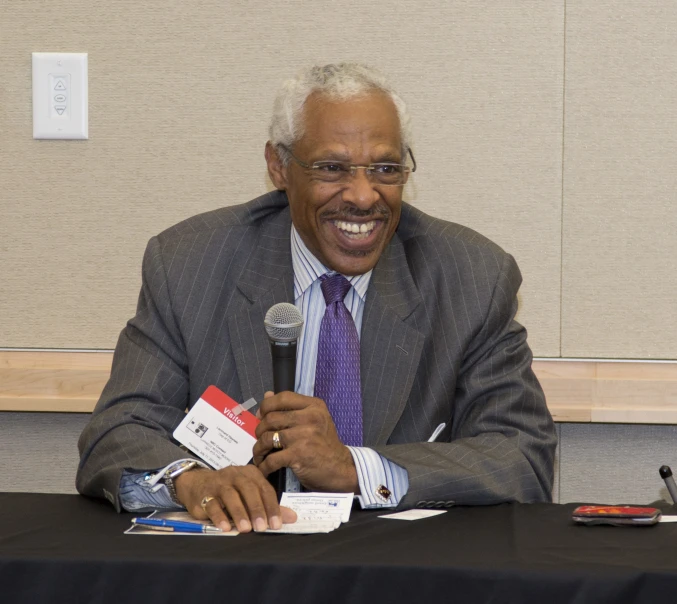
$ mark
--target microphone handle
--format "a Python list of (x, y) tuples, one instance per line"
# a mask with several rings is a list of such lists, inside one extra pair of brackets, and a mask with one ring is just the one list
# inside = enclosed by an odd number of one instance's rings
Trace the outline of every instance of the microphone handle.
[[(273, 361), (273, 372), (274, 392), (295, 391), (296, 358), (297, 346), (297, 341), (287, 342), (277, 342), (271, 341), (271, 350)], [(279, 500), (282, 494), (286, 490), (287, 476), (287, 468), (282, 468), (268, 475), (269, 481), (275, 489)]]
[(276, 342), (271, 342), (271, 351), (273, 359), (273, 372), (274, 392), (277, 393), (285, 391), (295, 391), (296, 360), (297, 346), (296, 341), (282, 343)]

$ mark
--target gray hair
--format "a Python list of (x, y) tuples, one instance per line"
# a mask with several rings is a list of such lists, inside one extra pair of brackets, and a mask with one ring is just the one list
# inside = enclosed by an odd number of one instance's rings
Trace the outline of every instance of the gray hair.
[(276, 149), (284, 165), (288, 164), (291, 158), (283, 147), (289, 148), (303, 136), (303, 126), (302, 113), (307, 98), (313, 93), (318, 92), (333, 100), (347, 100), (375, 91), (379, 91), (389, 96), (396, 108), (400, 124), (403, 158), (411, 144), (411, 120), (405, 103), (390, 85), (384, 75), (375, 69), (359, 63), (339, 63), (311, 67), (304, 70), (295, 77), (284, 82), (274, 102), (272, 118), (269, 129), (270, 142)]

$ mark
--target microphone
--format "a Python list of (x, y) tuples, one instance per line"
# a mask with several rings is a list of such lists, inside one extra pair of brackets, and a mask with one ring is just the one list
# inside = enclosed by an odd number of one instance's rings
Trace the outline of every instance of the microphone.
[(664, 480), (669, 493), (674, 503), (677, 503), (677, 486), (673, 477), (671, 468), (666, 465), (660, 466), (659, 473)]
[(271, 342), (271, 350), (273, 361), (274, 392), (294, 391), (295, 387), (297, 341), (303, 325), (303, 318), (301, 313), (295, 305), (287, 303), (279, 303), (269, 308), (264, 320), (265, 328)]
[[(303, 325), (303, 316), (295, 305), (288, 303), (277, 303), (267, 311), (264, 321), (265, 328), (270, 340), (272, 357), (274, 392), (295, 391), (297, 341)], [(276, 491), (279, 498), (286, 489), (287, 477), (287, 469), (283, 468), (267, 476)]]

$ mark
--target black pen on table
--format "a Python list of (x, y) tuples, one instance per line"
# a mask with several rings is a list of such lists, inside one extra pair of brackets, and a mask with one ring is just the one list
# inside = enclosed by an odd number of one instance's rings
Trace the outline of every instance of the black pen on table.
[(219, 527), (197, 523), (164, 519), (152, 518), (132, 518), (132, 524), (152, 530), (168, 532), (206, 533), (221, 533), (222, 531)]

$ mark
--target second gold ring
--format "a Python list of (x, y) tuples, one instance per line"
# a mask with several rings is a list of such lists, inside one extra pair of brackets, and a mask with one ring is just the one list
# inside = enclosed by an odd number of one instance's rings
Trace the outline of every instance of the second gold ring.
[(207, 505), (210, 501), (215, 499), (215, 497), (211, 496), (206, 496), (201, 500), (200, 505), (204, 512), (206, 513), (206, 507)]
[(280, 440), (279, 432), (274, 432), (272, 439), (273, 447), (275, 450), (279, 450), (283, 448), (282, 444)]

